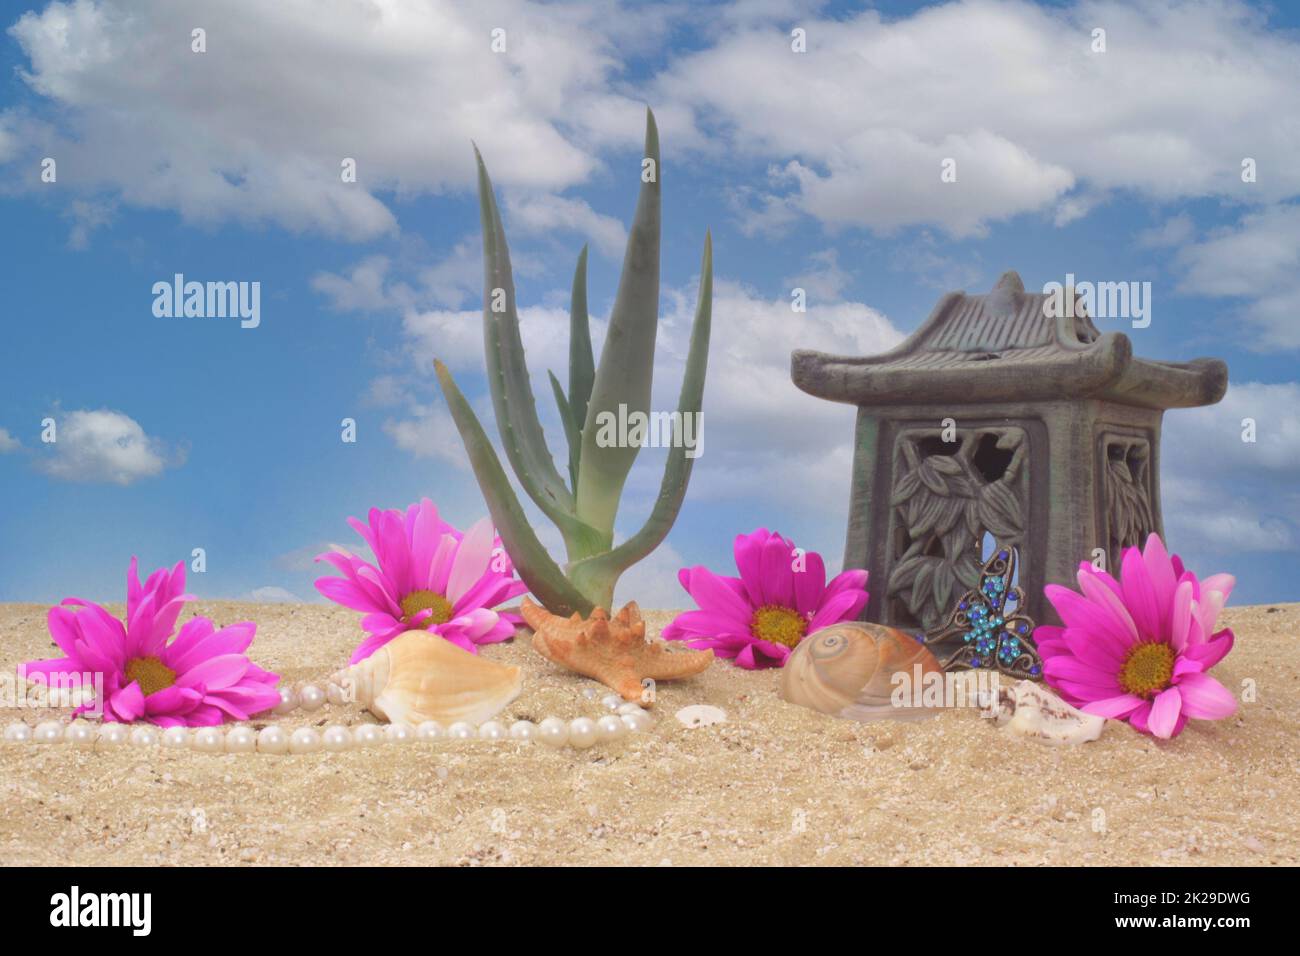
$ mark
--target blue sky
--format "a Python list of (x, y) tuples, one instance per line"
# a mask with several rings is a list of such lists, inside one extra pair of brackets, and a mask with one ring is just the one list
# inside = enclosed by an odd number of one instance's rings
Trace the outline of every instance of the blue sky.
[[(1237, 603), (1294, 600), (1300, 532), (1300, 322), (1293, 314), (1300, 287), (1300, 36), (1294, 11), (1231, 3), (1071, 4), (633, 4), (612, 16), (605, 5), (497, 3), (86, 2), (0, 5), (0, 289), (5, 331), (0, 353), (0, 600), (119, 599), (129, 556), (152, 568), (206, 549), (207, 569), (190, 588), (203, 597), (315, 597), (310, 556), (331, 543), (354, 543), (344, 517), (429, 496), (462, 527), (486, 513), (432, 377), (432, 357), (443, 356), (486, 418), (480, 332), (481, 266), (470, 140), (478, 142), (500, 191), (539, 408), (550, 410), (544, 370), (564, 376), (567, 294), (577, 250), (591, 243), (590, 295), (597, 336), (609, 309), (636, 191), (645, 104), (659, 117), (664, 163), (663, 320), (655, 404), (675, 401), (704, 232), (713, 228), (716, 286), (705, 444), (681, 518), (665, 546), (629, 576), (620, 595), (658, 606), (684, 604), (673, 574), (684, 563), (729, 567), (731, 537), (764, 524), (840, 562), (847, 509), (852, 412), (799, 394), (787, 376), (792, 347), (864, 354), (896, 345), (950, 288), (981, 292), (1012, 267), (1031, 289), (1066, 278), (1152, 282), (1151, 327), (1098, 319), (1099, 328), (1129, 332), (1139, 355), (1176, 360), (1212, 354), (1228, 361), (1232, 386), (1220, 406), (1166, 415), (1163, 476), (1167, 537), (1198, 571), (1238, 574)], [(194, 280), (261, 282), (261, 326), (242, 330), (235, 319), (156, 318), (151, 287), (179, 272)], [(659, 458), (645, 451), (628, 488), (619, 528), (634, 531), (658, 485)], [(958, 182), (939, 184), (939, 162), (957, 156)], [(790, 313), (790, 289), (808, 289), (808, 314)], [(340, 182), (342, 158), (357, 159), (358, 183)], [(60, 442), (41, 443), (41, 421), (58, 421)], [(357, 443), (340, 441), (342, 418), (357, 420)], [(43, 158), (57, 160), (57, 182), (40, 181)], [(1257, 442), (1240, 441), (1244, 417), (1256, 419)], [(191, 51), (193, 27), (206, 29), (207, 52)], [(791, 51), (791, 30), (806, 31), (807, 53)], [(1242, 158), (1256, 160), (1257, 180), (1241, 182)], [(492, 29), (505, 29), (506, 52), (491, 52)], [(1091, 51), (1093, 29), (1106, 30), (1106, 51)]]

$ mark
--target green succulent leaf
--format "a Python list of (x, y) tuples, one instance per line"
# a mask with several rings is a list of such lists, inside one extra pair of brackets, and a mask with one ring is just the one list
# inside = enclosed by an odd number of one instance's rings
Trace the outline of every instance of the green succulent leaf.
[[(650, 515), (641, 529), (611, 551), (576, 563), (569, 568), (570, 577), (585, 594), (607, 587), (612, 596), (613, 584), (622, 571), (646, 557), (664, 540), (676, 519), (685, 496), (694, 460), (682, 442), (675, 442), (669, 451), (659, 493)], [(711, 235), (706, 233), (697, 303), (686, 364), (678, 404), (678, 413), (682, 421), (691, 414), (699, 425), (695, 433), (697, 452), (701, 447), (703, 432), (701, 415), (711, 327), (711, 310), (713, 277)]]
[(532, 529), (497, 455), (480, 422), (456, 384), (450, 372), (442, 362), (435, 360), (435, 370), (493, 521), (505, 547), (521, 577), (542, 604), (556, 613), (589, 613), (593, 605), (565, 575), (543, 546)]
[(649, 411), (658, 316), (661, 202), (661, 173), (657, 127), (652, 112), (647, 111), (644, 157), (651, 162), (652, 176), (644, 176), (628, 240), (621, 277), (583, 425), (581, 463), (577, 496), (577, 514), (592, 527), (612, 532), (621, 492), (640, 447), (599, 443), (598, 419), (607, 414), (618, 415), (622, 405), (628, 414)]
[(548, 372), (550, 381), (562, 424), (565, 430), (569, 453), (569, 469), (572, 488), (576, 489), (578, 481), (580, 446), (580, 431), (574, 417), (574, 410), (565, 396), (561, 384), (553, 373)]
[(475, 146), (483, 239), (485, 278), (484, 327), (486, 369), (494, 410), (506, 455), (526, 492), (543, 512), (558, 524), (574, 515), (574, 499), (555, 466), (538, 418), (519, 329), (514, 285), (508, 249), (492, 186), (481, 156)]
[(591, 342), (587, 301), (587, 271), (588, 249), (585, 244), (580, 253), (574, 275), (571, 295), (569, 365), (569, 387), (568, 400), (577, 429), (580, 433), (584, 424), (595, 377), (593, 350)]

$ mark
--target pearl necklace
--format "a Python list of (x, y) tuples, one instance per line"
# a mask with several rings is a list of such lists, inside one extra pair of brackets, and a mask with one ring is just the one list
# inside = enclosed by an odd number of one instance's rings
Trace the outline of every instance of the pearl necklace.
[[(139, 747), (161, 747), (218, 754), (223, 753), (305, 754), (319, 751), (336, 752), (410, 742), (434, 743), (473, 740), (539, 742), (554, 748), (588, 749), (598, 743), (613, 742), (631, 733), (648, 731), (654, 719), (636, 703), (626, 703), (618, 695), (608, 694), (600, 702), (611, 713), (594, 720), (583, 716), (569, 720), (551, 716), (538, 723), (520, 719), (509, 726), (492, 719), (476, 727), (468, 722), (456, 722), (445, 728), (436, 721), (425, 721), (415, 727), (401, 723), (361, 724), (353, 728), (334, 723), (319, 731), (312, 727), (299, 727), (290, 732), (273, 723), (258, 730), (246, 725), (197, 727), (172, 726), (162, 730), (151, 724), (130, 725), (111, 721), (98, 726), (80, 719), (67, 724), (60, 720), (45, 720), (33, 727), (22, 721), (7, 725), (3, 738), (7, 743), (69, 744), (83, 749), (116, 747), (127, 743)], [(330, 682), (325, 689), (309, 683), (296, 688), (280, 687), (281, 702), (270, 711), (283, 716), (298, 708), (314, 713), (327, 703), (341, 705), (350, 702), (346, 690)]]

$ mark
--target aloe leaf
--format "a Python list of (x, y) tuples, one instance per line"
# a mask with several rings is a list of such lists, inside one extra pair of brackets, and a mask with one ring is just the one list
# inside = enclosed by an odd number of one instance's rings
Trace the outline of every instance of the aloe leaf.
[(561, 421), (565, 430), (569, 453), (569, 469), (572, 488), (577, 489), (578, 478), (580, 447), (580, 432), (574, 417), (574, 411), (564, 394), (562, 387), (554, 373), (548, 373)]
[[(659, 494), (649, 516), (641, 529), (611, 551), (577, 562), (569, 567), (570, 578), (586, 595), (612, 593), (613, 585), (622, 572), (648, 555), (664, 540), (676, 519), (685, 496), (694, 460), (682, 442), (675, 442), (669, 451)], [(711, 310), (713, 277), (711, 235), (706, 233), (696, 310), (678, 405), (679, 416), (693, 415), (698, 426), (695, 433), (696, 449), (700, 449), (703, 434), (701, 414), (711, 328)]]
[(648, 412), (649, 407), (658, 316), (662, 169), (660, 165), (657, 129), (652, 112), (647, 111), (644, 157), (653, 161), (653, 175), (650, 181), (643, 180), (628, 240), (621, 276), (582, 431), (581, 465), (577, 495), (577, 514), (592, 527), (612, 532), (621, 492), (640, 447), (619, 447), (619, 442), (600, 444), (598, 421), (605, 415), (618, 416), (622, 405), (628, 414)]
[[(555, 466), (538, 418), (520, 334), (512, 272), (506, 239), (489, 177), (481, 156), (475, 146), (483, 239), (485, 279), (484, 328), (486, 371), (495, 414), (506, 455), (522, 486), (542, 511), (558, 525), (574, 515), (574, 499)], [(502, 303), (496, 291), (500, 289), (504, 299)], [(493, 311), (498, 303), (503, 310)]]
[(592, 605), (568, 579), (543, 546), (532, 529), (497, 455), (473, 410), (460, 391), (447, 367), (440, 361), (435, 361), (435, 370), (491, 516), (504, 545), (520, 576), (540, 602), (555, 613), (590, 612)]
[[(585, 422), (595, 376), (593, 352), (590, 334), (587, 298), (587, 270), (588, 248), (584, 245), (579, 256), (572, 284), (570, 316), (569, 383), (568, 402), (572, 411), (572, 418), (579, 434)], [(576, 477), (574, 487), (576, 494)]]

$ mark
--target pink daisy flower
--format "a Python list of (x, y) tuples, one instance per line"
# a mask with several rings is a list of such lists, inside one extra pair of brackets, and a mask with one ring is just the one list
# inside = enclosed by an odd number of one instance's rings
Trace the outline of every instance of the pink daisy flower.
[[(20, 676), (44, 675), (47, 682), (55, 675), (103, 675), (103, 720), (113, 722), (131, 722), (142, 719), (161, 726), (205, 726), (219, 724), (228, 719), (244, 720), (279, 703), (278, 675), (258, 669), (244, 654), (254, 637), (256, 625), (248, 621), (216, 629), (211, 621), (199, 616), (184, 624), (172, 640), (174, 627), (184, 604), (194, 598), (184, 593), (185, 573), (183, 561), (169, 571), (160, 568), (141, 586), (137, 571), (137, 561), (133, 556), (128, 573), (126, 620), (121, 622), (96, 603), (69, 597), (48, 612), (49, 634), (66, 656), (27, 663), (19, 666)], [(75, 710), (80, 715), (96, 705), (85, 702)]]
[(513, 567), (487, 518), (480, 521), (463, 534), (441, 519), (433, 503), (427, 498), (405, 511), (371, 509), (366, 524), (353, 517), (347, 520), (369, 546), (376, 564), (341, 550), (324, 553), (316, 558), (331, 563), (344, 577), (322, 577), (314, 583), (319, 592), (332, 601), (363, 613), (362, 626), (370, 635), (355, 649), (350, 662), (355, 664), (404, 631), (417, 629), (430, 631), (475, 654), (478, 645), (510, 639), (521, 622), (520, 616), (491, 610), (497, 605), (528, 590), (526, 584), (514, 578)]
[(1123, 553), (1120, 581), (1084, 562), (1077, 575), (1081, 593), (1052, 584), (1044, 590), (1066, 626), (1039, 626), (1033, 635), (1043, 660), (1044, 679), (1070, 703), (1086, 712), (1126, 721), (1140, 731), (1163, 739), (1179, 735), (1189, 718), (1217, 720), (1234, 714), (1237, 703), (1231, 692), (1206, 672), (1227, 654), (1235, 642), (1231, 629), (1214, 630), (1216, 619), (1236, 581), (1231, 575), (1219, 574), (1201, 580), (1185, 569), (1177, 556), (1169, 556), (1159, 536), (1151, 534), (1142, 551), (1131, 547)]
[(719, 657), (731, 659), (740, 667), (752, 669), (784, 665), (792, 649), (807, 635), (835, 623), (856, 618), (867, 603), (867, 570), (846, 570), (827, 584), (823, 560), (816, 552), (799, 552), (790, 541), (778, 534), (761, 528), (750, 534), (736, 536), (733, 553), (740, 577), (718, 575), (701, 566), (681, 569), (678, 580), (699, 606), (699, 610), (684, 612), (661, 632), (665, 640), (679, 640), (696, 649), (712, 648)]

